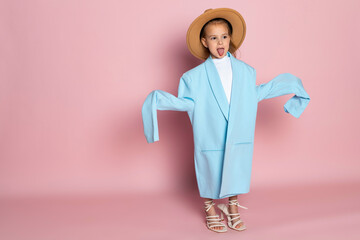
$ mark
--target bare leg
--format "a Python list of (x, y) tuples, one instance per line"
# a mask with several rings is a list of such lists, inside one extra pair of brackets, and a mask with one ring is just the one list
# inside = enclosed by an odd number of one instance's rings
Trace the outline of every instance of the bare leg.
[[(234, 205), (229, 205), (229, 212), (232, 213), (238, 213), (238, 206)], [(232, 200), (233, 200), (237, 199), (237, 195), (235, 196), (229, 197), (229, 201)], [(236, 228), (240, 228), (243, 224), (243, 222), (242, 222), (236, 226)], [(236, 219), (232, 221), (232, 225), (233, 224), (239, 220), (240, 219)]]
[[(207, 216), (212, 216), (216, 215), (216, 212), (214, 206), (216, 205), (213, 205), (209, 210), (207, 213), (205, 210), (205, 212)], [(223, 226), (217, 226), (212, 228), (215, 228), (213, 229), (222, 230), (223, 228)], [(210, 201), (213, 199), (208, 198), (204, 198), (204, 202), (206, 201)]]

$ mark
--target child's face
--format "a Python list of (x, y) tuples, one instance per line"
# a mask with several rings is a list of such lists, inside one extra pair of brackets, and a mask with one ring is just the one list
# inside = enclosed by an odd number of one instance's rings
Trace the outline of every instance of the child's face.
[(230, 41), (230, 37), (229, 35), (227, 26), (223, 23), (214, 23), (207, 25), (205, 29), (205, 37), (201, 39), (202, 44), (209, 49), (211, 57), (213, 58), (222, 58), (225, 56), (229, 49)]

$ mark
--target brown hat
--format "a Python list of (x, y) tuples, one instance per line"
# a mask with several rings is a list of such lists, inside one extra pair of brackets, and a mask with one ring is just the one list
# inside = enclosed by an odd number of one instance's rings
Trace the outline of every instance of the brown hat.
[(232, 26), (233, 32), (232, 31), (231, 41), (235, 46), (235, 50), (238, 49), (244, 40), (246, 32), (246, 25), (244, 20), (240, 13), (232, 9), (228, 8), (218, 8), (216, 9), (208, 9), (202, 14), (193, 21), (188, 29), (186, 39), (188, 48), (191, 53), (196, 57), (203, 60), (207, 59), (209, 55), (209, 51), (202, 44), (200, 40), (200, 33), (203, 26), (209, 21), (215, 18), (223, 18), (227, 20)]

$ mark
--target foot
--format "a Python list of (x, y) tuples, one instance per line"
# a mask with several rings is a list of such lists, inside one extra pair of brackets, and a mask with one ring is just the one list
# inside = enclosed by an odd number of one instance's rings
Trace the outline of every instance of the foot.
[[(229, 205), (228, 210), (229, 208), (229, 213), (234, 214), (234, 213), (238, 213), (238, 206), (236, 205)], [(237, 228), (237, 229), (243, 226), (244, 223), (242, 222), (238, 224), (235, 228)], [(234, 224), (238, 221), (239, 221), (239, 218), (236, 219), (231, 221), (233, 225)]]
[[(213, 216), (217, 215), (215, 210), (214, 205), (211, 205), (211, 207), (206, 209), (208, 209), (208, 211), (205, 211), (206, 215), (209, 216)], [(217, 230), (221, 230), (225, 227), (221, 226), (215, 226), (211, 228), (213, 228), (213, 229)], [(205, 206), (206, 208), (206, 203)], [(215, 222), (214, 220), (213, 222)], [(221, 222), (220, 220), (219, 222)]]

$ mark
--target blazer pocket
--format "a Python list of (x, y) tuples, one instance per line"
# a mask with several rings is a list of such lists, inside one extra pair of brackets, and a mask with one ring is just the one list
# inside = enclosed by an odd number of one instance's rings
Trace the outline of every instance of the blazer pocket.
[(224, 151), (224, 149), (202, 149), (201, 152), (205, 152), (218, 151)]
[(236, 139), (234, 142), (234, 144), (244, 144), (253, 143), (253, 139), (250, 137), (241, 137), (243, 138)]

